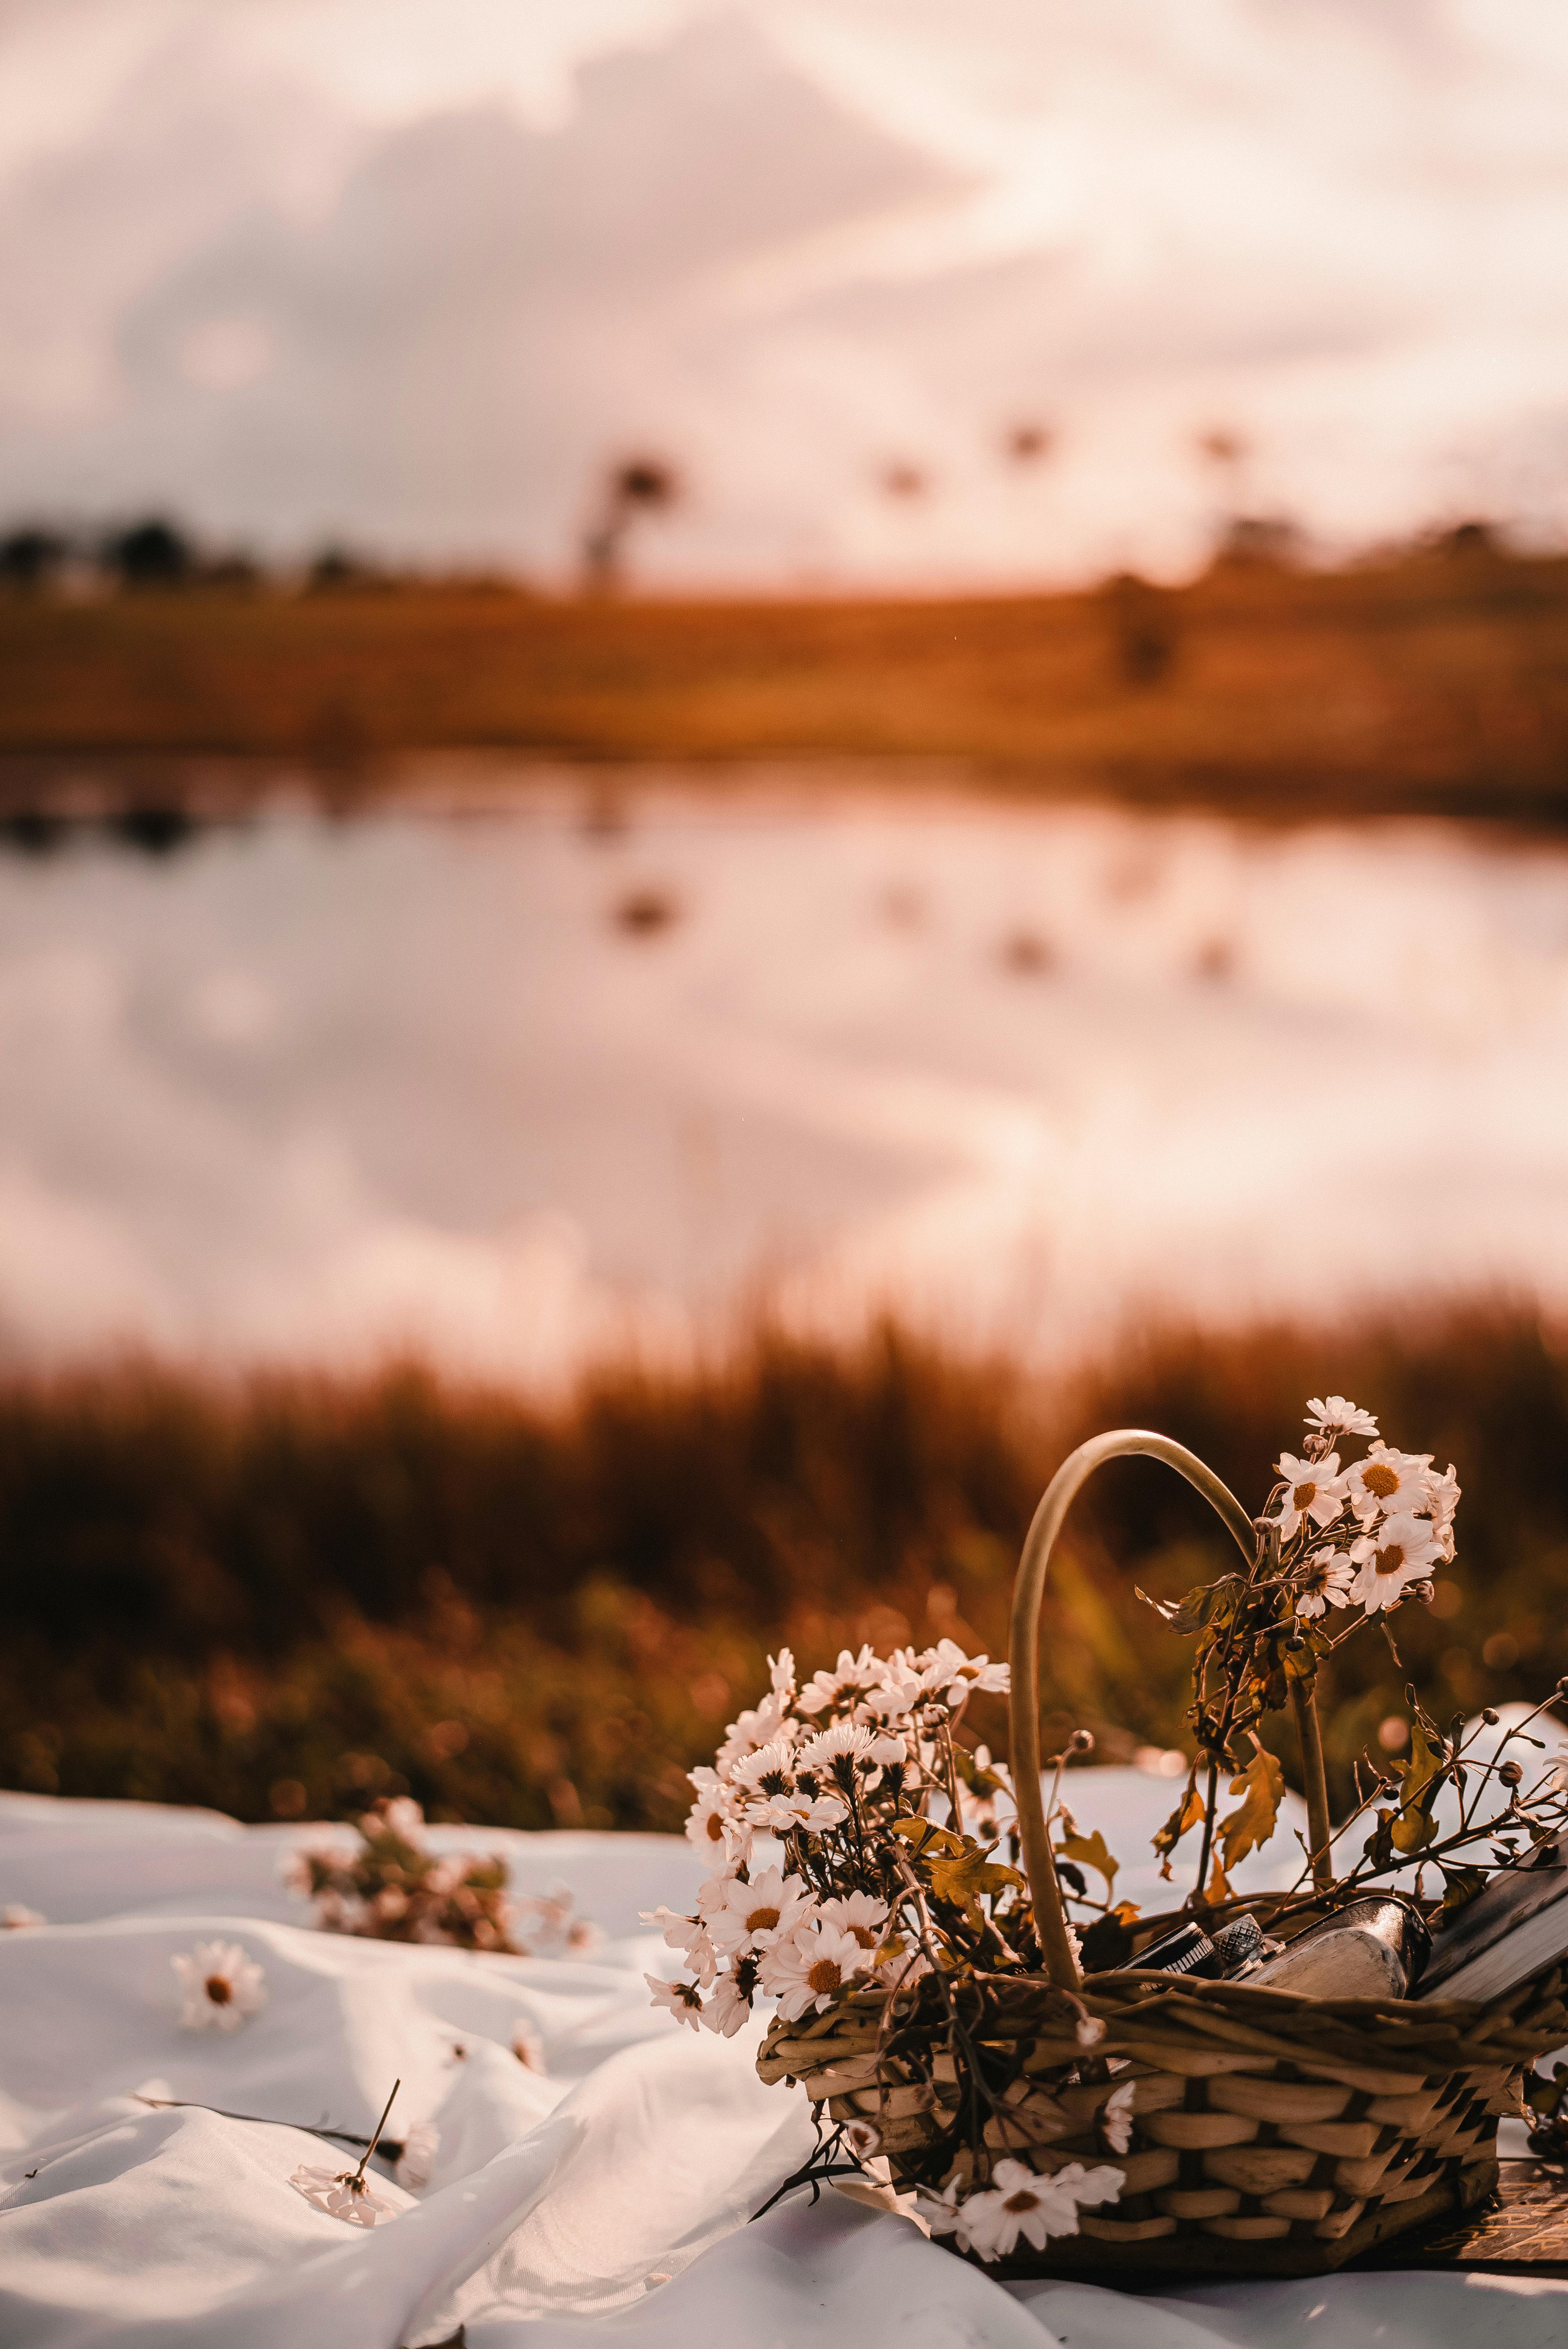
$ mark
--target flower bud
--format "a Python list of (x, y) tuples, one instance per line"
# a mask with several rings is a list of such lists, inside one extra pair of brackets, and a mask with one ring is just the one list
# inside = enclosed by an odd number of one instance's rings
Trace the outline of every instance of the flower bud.
[(1522, 1766), (1516, 1761), (1511, 1760), (1501, 1764), (1497, 1772), (1501, 1784), (1515, 1788), (1521, 1784), (1523, 1775)]
[(1093, 1750), (1096, 1742), (1092, 1733), (1084, 1729), (1080, 1728), (1074, 1731), (1070, 1743), (1070, 1751), (1086, 1754)]
[(1483, 1710), (1481, 1716), (1483, 1723), (1490, 1726), (1498, 1724), (1500, 1717), (1496, 1711), (1489, 1707)]

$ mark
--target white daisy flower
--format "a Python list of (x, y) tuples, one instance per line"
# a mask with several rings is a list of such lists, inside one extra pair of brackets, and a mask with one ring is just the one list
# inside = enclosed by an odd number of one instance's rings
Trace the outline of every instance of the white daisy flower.
[(875, 1951), (885, 1940), (889, 1909), (886, 1902), (862, 1890), (849, 1895), (821, 1900), (819, 1910), (822, 1921), (854, 1938), (866, 1951)]
[(778, 1657), (769, 1656), (771, 1696), (785, 1708), (793, 1703), (796, 1693), (795, 1662), (791, 1650), (786, 1646), (781, 1648)]
[(1109, 2149), (1119, 2155), (1126, 2155), (1130, 2142), (1135, 2089), (1131, 2081), (1116, 2087), (1099, 2112), (1101, 2131)]
[(788, 1718), (789, 1705), (778, 1693), (770, 1693), (757, 1709), (743, 1711), (735, 1723), (729, 1725), (725, 1740), (716, 1754), (717, 1770), (721, 1778), (727, 1777), (737, 1764), (752, 1753), (779, 1740), (790, 1744), (798, 1733), (798, 1724)]
[(428, 2186), (435, 2159), (440, 2142), (440, 2132), (434, 2123), (427, 2120), (413, 2125), (404, 2140), (403, 2149), (395, 2165), (395, 2174), (397, 2183), (407, 2189), (417, 2191)]
[(907, 1750), (903, 1740), (865, 1723), (841, 1722), (814, 1736), (796, 1752), (797, 1774), (834, 1780), (847, 1791), (880, 1773), (882, 1766), (906, 1762)]
[(1320, 1617), (1327, 1605), (1342, 1609), (1348, 1602), (1354, 1569), (1351, 1557), (1326, 1546), (1312, 1554), (1295, 1580), (1297, 1617)]
[(959, 2202), (957, 2180), (949, 2180), (940, 2196), (933, 2193), (930, 2188), (923, 2186), (916, 2189), (915, 2213), (928, 2227), (933, 2237), (953, 2233), (961, 2251), (968, 2251), (970, 2244), (965, 2220), (966, 2206)]
[(1442, 1554), (1429, 1521), (1404, 1511), (1385, 1520), (1375, 1535), (1363, 1537), (1353, 1545), (1349, 1556), (1358, 1569), (1349, 1597), (1369, 1614), (1398, 1605), (1409, 1583), (1430, 1574)]
[(1377, 1422), (1372, 1415), (1346, 1398), (1336, 1394), (1324, 1399), (1312, 1398), (1307, 1401), (1306, 1424), (1319, 1433), (1377, 1437), (1379, 1432)]
[(1021, 2238), (1041, 2250), (1050, 2237), (1078, 2233), (1078, 2208), (1119, 2200), (1123, 2182), (1123, 2172), (1107, 2165), (1088, 2170), (1074, 2161), (1050, 2176), (1038, 2175), (1018, 2161), (1005, 2158), (994, 2166), (991, 2190), (969, 2198), (963, 2209), (971, 2247), (988, 2261), (1010, 2256)]
[(789, 1795), (795, 1787), (795, 1752), (790, 1744), (776, 1739), (737, 1760), (731, 1774), (731, 1784), (738, 1796), (744, 1800)]
[(733, 1817), (728, 1793), (716, 1785), (700, 1790), (686, 1822), (685, 1836), (705, 1856), (712, 1868), (725, 1868), (744, 1856), (741, 1846), (749, 1847), (750, 1837), (743, 1822)]
[(750, 1998), (742, 1992), (733, 1974), (727, 1973), (719, 1978), (717, 1987), (705, 2003), (700, 2017), (702, 2024), (720, 2035), (732, 2037), (749, 2019), (752, 2010)]
[(786, 1877), (776, 1868), (762, 1871), (748, 1883), (733, 1878), (725, 1886), (723, 1899), (710, 1909), (706, 1921), (712, 1946), (727, 1956), (759, 1953), (810, 1920), (814, 1909), (809, 1889), (799, 1877)]
[(882, 2140), (880, 2131), (872, 2122), (858, 2117), (845, 2124), (843, 2129), (844, 2140), (857, 2159), (862, 2162), (874, 2159), (880, 2152)]
[(181, 1985), (182, 2000), (181, 2021), (182, 2028), (196, 2030), (211, 2027), (232, 2032), (266, 2004), (263, 1970), (238, 1943), (213, 1941), (196, 1945), (192, 1952), (174, 1955), (170, 1961)]
[(300, 2165), (288, 2182), (317, 2209), (344, 2222), (371, 2230), (380, 2220), (398, 2216), (397, 2206), (377, 2195), (364, 2178), (352, 2171), (338, 2173), (328, 2168)]
[(985, 1654), (972, 1660), (954, 1641), (945, 1638), (914, 1660), (919, 1674), (921, 1688), (928, 1694), (940, 1695), (950, 1707), (957, 1710), (974, 1691), (1006, 1694), (1011, 1685), (1007, 1663), (992, 1664)]
[(779, 1998), (779, 2014), (787, 2021), (795, 2021), (809, 2011), (824, 2009), (845, 1985), (867, 1971), (868, 1953), (853, 1935), (816, 1922), (803, 1931), (772, 1946), (762, 1956), (759, 1975), (762, 1990)]
[(642, 1923), (660, 1926), (666, 1946), (683, 1952), (687, 1971), (695, 1975), (700, 1986), (706, 1989), (713, 1983), (717, 1969), (717, 1954), (703, 1920), (676, 1914), (662, 1904), (655, 1911), (639, 1913)]
[(867, 1643), (855, 1657), (848, 1650), (841, 1651), (835, 1668), (819, 1671), (799, 1694), (797, 1707), (802, 1713), (813, 1716), (825, 1711), (841, 1712), (853, 1708), (861, 1699), (881, 1690), (886, 1679), (887, 1667)]
[(1453, 1526), (1460, 1492), (1454, 1465), (1450, 1463), (1444, 1475), (1429, 1471), (1426, 1481), (1426, 1498), (1434, 1533), (1445, 1559), (1452, 1561), (1455, 1547)]
[(1332, 1452), (1322, 1461), (1315, 1464), (1284, 1452), (1275, 1464), (1275, 1472), (1286, 1487), (1275, 1522), (1280, 1526), (1282, 1540), (1292, 1540), (1305, 1518), (1320, 1528), (1328, 1526), (1343, 1511), (1347, 1491), (1346, 1480), (1339, 1472), (1338, 1455)]
[(786, 1795), (769, 1796), (747, 1805), (746, 1816), (749, 1826), (780, 1837), (796, 1831), (816, 1834), (830, 1832), (841, 1825), (848, 1814), (842, 1797), (833, 1789), (815, 1797), (799, 1789)]
[(699, 2028), (704, 2005), (696, 1986), (678, 1981), (668, 1981), (652, 1974), (645, 1974), (645, 1980), (654, 1993), (651, 2004), (667, 2009), (678, 2023), (687, 2024), (695, 2030)]
[(1374, 1444), (1366, 1458), (1349, 1470), (1347, 1481), (1351, 1505), (1363, 1526), (1369, 1526), (1379, 1512), (1391, 1515), (1425, 1506), (1428, 1494), (1428, 1476), (1432, 1455), (1408, 1454), (1379, 1443)]

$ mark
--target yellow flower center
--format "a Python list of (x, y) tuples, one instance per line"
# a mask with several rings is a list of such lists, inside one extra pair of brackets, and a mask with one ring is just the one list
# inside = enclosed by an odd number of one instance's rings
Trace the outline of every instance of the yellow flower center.
[(1299, 1511), (1304, 1511), (1309, 1507), (1317, 1494), (1316, 1482), (1307, 1482), (1296, 1485), (1294, 1489), (1293, 1499), (1295, 1507)]
[(212, 2003), (222, 2006), (231, 2002), (232, 1995), (232, 1986), (225, 1977), (215, 1974), (207, 1978), (204, 1985), (206, 1995)]
[(724, 1829), (722, 1819), (717, 1813), (711, 1813), (708, 1817), (706, 1829), (708, 1839), (716, 1841), (723, 1840)]
[(868, 1928), (861, 1925), (852, 1925), (847, 1929), (851, 1936), (864, 1949), (871, 1950), (877, 1946), (877, 1934)]
[(1378, 1576), (1384, 1577), (1398, 1573), (1405, 1565), (1405, 1550), (1401, 1545), (1392, 1542), (1375, 1553), (1375, 1570)]
[(779, 1921), (780, 1912), (777, 1907), (761, 1907), (747, 1914), (746, 1929), (748, 1933), (771, 1930), (777, 1927)]
[(1009, 2212), (1025, 2212), (1039, 2207), (1038, 2194), (1026, 2189), (1020, 2189), (1006, 2199), (1003, 2207)]
[(836, 1961), (824, 1958), (818, 1961), (810, 1967), (807, 1979), (810, 1989), (819, 1996), (830, 1993), (840, 1987), (842, 1980), (841, 1970)]
[(1364, 1489), (1381, 1499), (1387, 1499), (1398, 1492), (1399, 1480), (1397, 1473), (1385, 1464), (1374, 1464), (1364, 1470), (1362, 1480)]

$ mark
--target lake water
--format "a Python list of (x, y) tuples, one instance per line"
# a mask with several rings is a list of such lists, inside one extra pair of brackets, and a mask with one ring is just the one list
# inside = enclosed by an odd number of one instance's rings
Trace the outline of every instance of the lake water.
[(671, 1349), (758, 1308), (840, 1329), (883, 1301), (954, 1335), (1057, 1359), (1154, 1309), (1231, 1321), (1261, 1310), (1320, 1314), (1498, 1284), (1568, 1307), (1568, 852), (1426, 823), (1268, 833), (1216, 820), (797, 784), (779, 773), (724, 791), (667, 771), (619, 794), (565, 772), (519, 779), (509, 800), (426, 798), (337, 823), (295, 805), (152, 856), (85, 832), (52, 854), (0, 856), (0, 1349), (11, 1361), (67, 1361), (128, 1339), (204, 1361), (363, 1361), (394, 1345), (540, 1385), (627, 1342)]

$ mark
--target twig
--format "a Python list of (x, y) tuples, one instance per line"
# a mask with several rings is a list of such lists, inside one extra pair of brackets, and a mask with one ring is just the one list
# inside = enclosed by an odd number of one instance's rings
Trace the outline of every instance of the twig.
[[(200, 2101), (154, 2097), (137, 2093), (133, 2100), (156, 2109), (201, 2109), (218, 2116), (256, 2125), (283, 2127), (315, 2136), (323, 2141), (366, 2148), (366, 2158), (376, 2149), (387, 2115), (385, 2109), (376, 2136), (370, 2137), (321, 2125), (314, 2125), (272, 2116), (253, 2115), (210, 2106)], [(388, 2138), (380, 2147), (383, 2158), (396, 2162), (404, 2152), (404, 2140)], [(387, 2099), (387, 2110), (390, 2110), (391, 2097)]]

